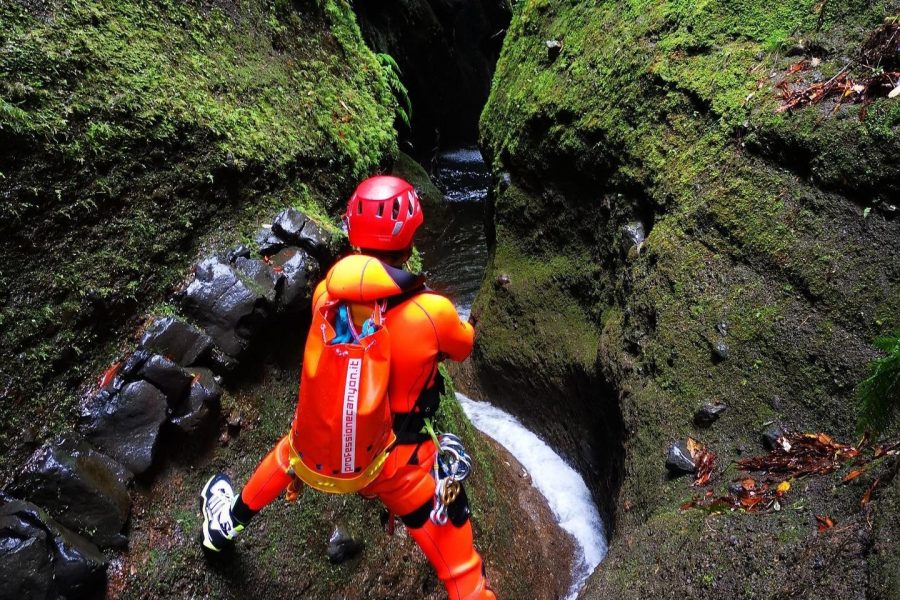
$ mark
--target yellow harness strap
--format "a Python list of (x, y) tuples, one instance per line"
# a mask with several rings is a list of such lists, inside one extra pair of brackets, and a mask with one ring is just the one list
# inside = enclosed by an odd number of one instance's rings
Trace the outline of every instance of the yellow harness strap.
[(363, 489), (375, 480), (383, 469), (387, 458), (397, 438), (392, 434), (392, 438), (386, 449), (374, 459), (370, 465), (355, 477), (347, 478), (332, 477), (318, 472), (305, 465), (293, 446), (293, 442), (291, 439), (290, 452), (290, 466), (296, 476), (306, 484), (315, 489), (326, 493), (343, 494), (355, 493)]

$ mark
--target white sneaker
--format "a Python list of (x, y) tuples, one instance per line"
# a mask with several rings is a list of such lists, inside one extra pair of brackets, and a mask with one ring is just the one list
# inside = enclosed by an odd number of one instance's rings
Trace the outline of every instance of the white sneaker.
[(235, 523), (231, 515), (231, 509), (236, 499), (230, 478), (224, 474), (217, 474), (210, 478), (201, 492), (202, 504), (204, 518), (203, 529), (203, 546), (212, 551), (219, 552), (231, 545), (237, 533), (244, 529), (243, 525)]

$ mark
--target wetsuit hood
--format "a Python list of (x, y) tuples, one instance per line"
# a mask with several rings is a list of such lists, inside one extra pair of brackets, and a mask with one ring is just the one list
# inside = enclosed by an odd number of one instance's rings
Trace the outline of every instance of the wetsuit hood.
[(326, 278), (326, 289), (330, 297), (353, 302), (369, 302), (403, 294), (422, 287), (424, 283), (424, 276), (412, 274), (402, 269), (391, 266), (374, 257), (360, 254), (345, 257), (337, 262), (330, 270)]

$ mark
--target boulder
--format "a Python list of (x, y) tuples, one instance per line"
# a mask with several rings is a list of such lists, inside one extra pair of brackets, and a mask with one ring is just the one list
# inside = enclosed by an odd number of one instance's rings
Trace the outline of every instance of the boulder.
[(178, 431), (187, 434), (192, 434), (201, 428), (209, 419), (213, 413), (212, 409), (217, 406), (222, 394), (222, 389), (211, 370), (203, 368), (194, 368), (193, 373), (193, 379), (187, 401), (183, 403), (171, 418), (171, 422)]
[(106, 401), (97, 395), (84, 406), (78, 429), (92, 443), (136, 474), (144, 473), (152, 464), (161, 427), (166, 419), (168, 406), (165, 394), (146, 381), (137, 381), (127, 385)]
[(234, 263), (237, 258), (243, 257), (248, 259), (251, 255), (251, 250), (246, 245), (241, 244), (229, 252), (227, 256), (229, 262)]
[(26, 462), (11, 489), (12, 493), (44, 507), (52, 517), (65, 526), (83, 535), (101, 547), (123, 546), (126, 540), (121, 531), (128, 518), (131, 506), (127, 486), (131, 476), (124, 467), (109, 457), (95, 450), (74, 434), (67, 434), (39, 448)]
[(234, 266), (237, 271), (247, 277), (247, 282), (254, 287), (256, 292), (265, 298), (268, 302), (274, 302), (282, 284), (282, 276), (278, 273), (265, 261), (259, 259), (239, 258), (234, 261)]
[(43, 528), (18, 515), (0, 515), (0, 600), (9, 600), (32, 599), (36, 600), (57, 598), (56, 588), (53, 577), (52, 562), (47, 533)]
[(263, 226), (255, 236), (255, 240), (260, 255), (264, 256), (268, 256), (277, 252), (288, 244), (272, 231), (271, 227)]
[(164, 356), (183, 366), (190, 366), (198, 363), (208, 356), (213, 346), (213, 342), (211, 338), (199, 329), (188, 324), (174, 317), (163, 317), (157, 319), (146, 331), (141, 340), (141, 346), (151, 351)]
[(194, 377), (191, 372), (165, 357), (160, 355), (154, 355), (144, 363), (140, 373), (143, 379), (163, 393), (170, 408), (175, 409), (183, 402), (187, 395)]
[(350, 536), (343, 528), (338, 526), (333, 531), (329, 539), (326, 550), (326, 554), (330, 562), (334, 564), (340, 564), (356, 556), (362, 549), (362, 544)]
[(108, 562), (96, 545), (58, 523), (36, 505), (18, 500), (12, 500), (0, 508), (0, 520), (11, 517), (39, 528), (46, 532), (48, 545), (47, 551), (52, 555), (52, 572), (59, 595), (68, 598), (82, 597), (99, 587), (102, 583)]
[(287, 247), (271, 257), (270, 261), (276, 268), (280, 270), (283, 277), (283, 284), (278, 299), (278, 305), (281, 310), (292, 312), (309, 310), (310, 302), (314, 283), (318, 275), (318, 261), (304, 250), (296, 247)]
[(120, 389), (125, 382), (136, 381), (139, 377), (140, 370), (147, 359), (149, 359), (152, 353), (143, 348), (139, 348), (126, 359), (122, 367), (118, 372), (116, 376), (116, 380), (113, 386), (116, 389)]
[(273, 221), (271, 230), (282, 240), (290, 244), (295, 244), (299, 243), (300, 236), (304, 226), (308, 222), (308, 217), (298, 210), (294, 208), (287, 208), (280, 212)]
[(313, 220), (294, 208), (287, 208), (278, 215), (272, 225), (272, 232), (289, 245), (299, 246), (305, 249), (321, 260), (328, 261), (332, 258), (332, 252), (330, 247), (332, 243), (332, 235)]
[[(196, 267), (196, 277), (188, 286), (183, 299), (184, 309), (194, 317), (225, 353), (237, 357), (247, 347), (249, 339), (268, 317), (270, 309), (266, 290), (262, 290), (251, 280), (217, 258), (207, 258)], [(235, 263), (246, 259), (239, 258)]]

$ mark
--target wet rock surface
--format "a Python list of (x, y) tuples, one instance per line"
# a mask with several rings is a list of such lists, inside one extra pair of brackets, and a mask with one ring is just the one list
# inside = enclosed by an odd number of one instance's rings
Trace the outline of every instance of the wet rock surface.
[(274, 302), (276, 297), (279, 293), (282, 282), (282, 278), (280, 274), (276, 273), (268, 263), (260, 259), (244, 258), (237, 258), (234, 263), (234, 268), (240, 273), (246, 276), (248, 279), (247, 283), (258, 293), (269, 302)]
[(283, 285), (278, 300), (278, 307), (282, 310), (289, 312), (295, 312), (308, 309), (314, 284), (319, 275), (318, 262), (302, 248), (290, 247), (280, 251), (270, 259), (272, 265), (279, 269), (284, 279)]
[(53, 579), (52, 560), (48, 543), (48, 534), (43, 528), (27, 519), (15, 514), (4, 514), (0, 510), (0, 600), (18, 600), (26, 598), (38, 600), (57, 598)]
[(667, 453), (665, 464), (668, 471), (674, 475), (679, 475), (696, 472), (696, 466), (691, 456), (691, 454), (685, 442), (680, 441), (671, 445)]
[(169, 407), (174, 409), (179, 406), (186, 396), (194, 376), (190, 372), (162, 355), (154, 355), (145, 362), (140, 372), (141, 377), (163, 393)]
[(333, 564), (340, 564), (354, 557), (360, 553), (362, 549), (362, 545), (357, 541), (342, 527), (336, 527), (332, 532), (329, 538), (326, 550), (326, 554), (329, 560)]
[(272, 231), (271, 227), (262, 227), (255, 236), (255, 240), (259, 254), (263, 256), (268, 256), (277, 252), (288, 244)]
[(726, 404), (719, 402), (713, 403), (706, 403), (698, 409), (694, 416), (694, 420), (695, 424), (701, 427), (707, 427), (711, 425), (720, 418), (727, 408)]
[(212, 371), (204, 368), (192, 368), (193, 378), (188, 396), (185, 402), (175, 411), (170, 420), (175, 429), (186, 435), (193, 434), (203, 427), (213, 415), (219, 404), (223, 391)]
[(181, 365), (186, 366), (196, 364), (208, 356), (213, 346), (213, 342), (211, 338), (200, 330), (174, 317), (164, 317), (156, 320), (147, 330), (141, 340), (140, 345), (148, 350), (162, 355)]
[[(17, 528), (28, 527), (36, 537), (42, 537), (37, 530), (43, 530), (46, 534), (46, 551), (52, 557), (52, 574), (55, 589), (59, 595), (68, 598), (82, 597), (92, 590), (96, 590), (103, 582), (108, 561), (96, 545), (58, 523), (44, 511), (34, 504), (17, 500), (10, 500), (0, 508), (0, 523), (17, 522)], [(30, 570), (22, 570), (17, 573), (21, 576), (27, 576)], [(19, 594), (20, 599), (29, 596), (26, 594)], [(39, 569), (40, 565), (31, 565)]]
[(10, 491), (42, 507), (61, 524), (83, 535), (101, 547), (124, 545), (126, 539), (121, 532), (129, 516), (131, 504), (127, 488), (131, 476), (124, 467), (109, 457), (97, 451), (74, 434), (67, 434), (41, 447), (28, 459)]
[(107, 398), (96, 396), (86, 403), (80, 419), (79, 430), (86, 439), (134, 473), (140, 475), (152, 465), (160, 429), (166, 419), (168, 408), (166, 396), (153, 385), (145, 381), (137, 381), (127, 385), (119, 392)]
[[(268, 299), (273, 292), (269, 289), (259, 288), (244, 276), (239, 276), (232, 267), (216, 258), (207, 258), (197, 266), (195, 279), (188, 286), (183, 301), (184, 310), (192, 315), (224, 352), (232, 356), (239, 356), (246, 348), (253, 333), (258, 330), (269, 314)], [(240, 258), (235, 262), (247, 260)]]

